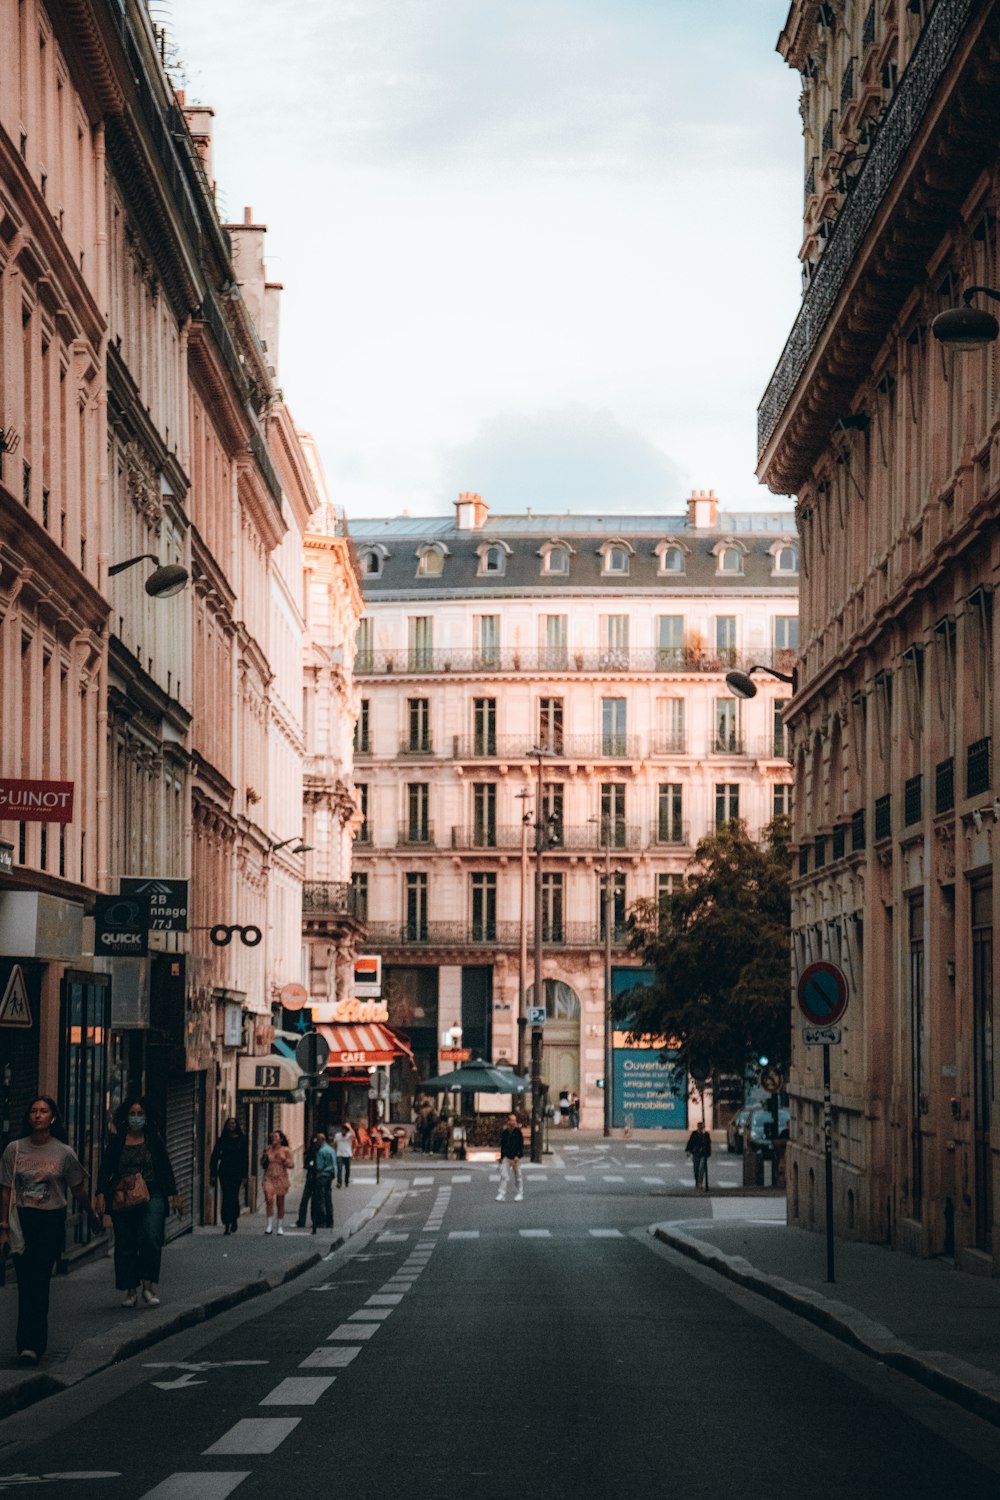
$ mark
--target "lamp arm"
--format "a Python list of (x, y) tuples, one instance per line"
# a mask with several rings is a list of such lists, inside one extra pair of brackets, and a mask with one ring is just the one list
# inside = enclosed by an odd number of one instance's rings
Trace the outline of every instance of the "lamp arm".
[(970, 306), (974, 295), (978, 294), (987, 296), (995, 301), (1000, 302), (1000, 290), (994, 289), (990, 287), (978, 285), (974, 285), (966, 289), (963, 293), (963, 300), (966, 306)]
[(114, 576), (133, 566), (142, 561), (148, 560), (158, 564), (159, 560), (155, 554), (140, 554), (122, 562), (109, 566), (108, 571), (108, 576)]

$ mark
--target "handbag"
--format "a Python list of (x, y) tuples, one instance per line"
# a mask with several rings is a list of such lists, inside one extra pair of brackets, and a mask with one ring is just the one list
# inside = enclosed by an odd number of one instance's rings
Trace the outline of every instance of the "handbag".
[(16, 1149), (13, 1171), (8, 1216), (8, 1239), (11, 1253), (15, 1255), (23, 1254), (25, 1246), (23, 1230), (20, 1221), (16, 1198), (17, 1184), (17, 1167), (19, 1155)]
[(149, 1189), (141, 1172), (124, 1175), (117, 1181), (112, 1199), (111, 1208), (113, 1212), (122, 1211), (140, 1207), (150, 1201)]

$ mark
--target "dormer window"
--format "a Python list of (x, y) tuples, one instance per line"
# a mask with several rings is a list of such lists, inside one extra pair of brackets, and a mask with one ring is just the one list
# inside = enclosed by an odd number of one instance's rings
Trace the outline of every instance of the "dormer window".
[(504, 576), (506, 569), (506, 563), (511, 549), (504, 542), (490, 541), (477, 548), (477, 554), (479, 559), (478, 576)]
[(360, 563), (363, 576), (367, 578), (378, 578), (382, 576), (384, 562), (389, 555), (386, 549), (379, 543), (362, 551), (360, 555)]
[(611, 539), (603, 544), (599, 550), (602, 557), (602, 571), (604, 575), (627, 576), (630, 570), (630, 560), (633, 550), (629, 544), (621, 539)]
[(781, 573), (799, 573), (799, 549), (793, 545), (784, 545), (778, 551), (775, 558), (775, 571)]
[(660, 575), (671, 574), (683, 574), (686, 570), (686, 561), (687, 551), (686, 547), (679, 543), (671, 540), (662, 540), (654, 549), (654, 554), (658, 559), (658, 569)]
[(744, 561), (747, 549), (744, 544), (732, 537), (726, 537), (719, 542), (711, 549), (717, 560), (717, 570), (720, 575), (736, 576), (744, 574)]
[(542, 559), (542, 574), (566, 576), (570, 573), (570, 560), (573, 549), (566, 543), (558, 539), (553, 539), (542, 546), (538, 551)]
[(424, 545), (417, 549), (417, 556), (418, 560), (417, 577), (437, 577), (443, 573), (444, 560), (449, 550), (442, 544), (436, 543)]

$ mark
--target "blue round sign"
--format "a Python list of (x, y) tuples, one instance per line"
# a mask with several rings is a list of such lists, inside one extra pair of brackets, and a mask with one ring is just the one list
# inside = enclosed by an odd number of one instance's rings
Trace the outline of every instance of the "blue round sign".
[(835, 964), (825, 961), (818, 961), (808, 965), (800, 977), (797, 990), (797, 997), (800, 1010), (811, 1023), (818, 1026), (829, 1026), (839, 1021), (845, 1012), (848, 999), (848, 985), (843, 971)]

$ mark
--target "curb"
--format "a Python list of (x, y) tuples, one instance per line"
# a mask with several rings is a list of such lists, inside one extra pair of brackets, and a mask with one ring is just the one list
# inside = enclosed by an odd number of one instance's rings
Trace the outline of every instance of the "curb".
[(293, 1281), (344, 1245), (368, 1224), (384, 1206), (393, 1189), (390, 1183), (379, 1189), (366, 1207), (349, 1218), (326, 1252), (315, 1250), (300, 1255), (270, 1276), (260, 1276), (236, 1286), (222, 1286), (208, 1289), (197, 1302), (184, 1303), (163, 1314), (158, 1321), (146, 1323), (141, 1331), (122, 1337), (123, 1324), (83, 1341), (74, 1352), (74, 1356), (56, 1371), (32, 1372), (0, 1392), (0, 1420), (39, 1401), (69, 1388), (112, 1365), (123, 1361), (186, 1329), (197, 1325)]
[(956, 1356), (936, 1351), (921, 1351), (897, 1337), (891, 1330), (846, 1304), (754, 1267), (743, 1257), (730, 1255), (669, 1225), (653, 1225), (650, 1232), (663, 1243), (743, 1287), (765, 1297), (810, 1322), (859, 1351), (908, 1376), (996, 1426), (1000, 1426), (1000, 1377)]

